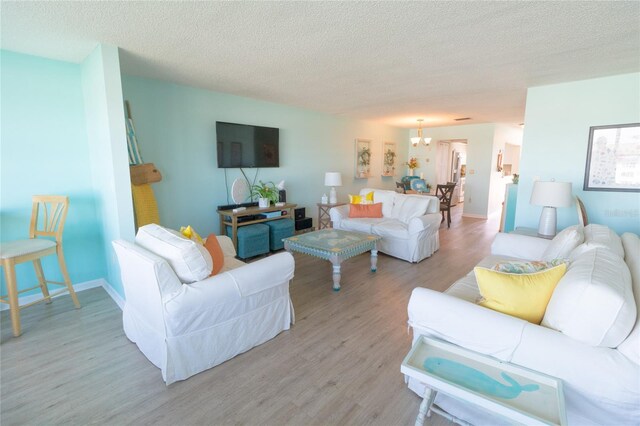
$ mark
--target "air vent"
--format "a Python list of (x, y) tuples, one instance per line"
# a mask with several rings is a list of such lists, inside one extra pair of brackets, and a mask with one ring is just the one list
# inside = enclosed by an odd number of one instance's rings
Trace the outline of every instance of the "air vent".
[(469, 120), (472, 118), (468, 117), (465, 117), (461, 118), (457, 118), (453, 120), (455, 121), (462, 121)]

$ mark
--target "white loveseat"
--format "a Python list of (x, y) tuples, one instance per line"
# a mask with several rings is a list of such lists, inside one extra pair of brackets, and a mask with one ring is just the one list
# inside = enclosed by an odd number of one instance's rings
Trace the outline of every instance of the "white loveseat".
[(167, 385), (206, 370), (271, 339), (284, 330), (288, 330), (295, 319), (289, 293), (289, 283), (294, 273), (294, 259), (289, 253), (279, 253), (247, 265), (236, 259), (234, 246), (227, 236), (218, 236), (225, 257), (224, 269), (216, 275), (191, 284), (183, 284), (167, 260), (136, 244), (121, 240), (113, 242), (119, 265), (126, 298), (123, 314), (123, 326), (127, 337), (136, 344), (146, 357), (162, 371), (162, 376)]
[[(480, 296), (473, 271), (455, 283), (444, 294), (419, 287), (414, 289), (408, 307), (409, 324), (413, 329), (415, 339), (423, 333), (505, 361), (560, 378), (563, 382), (568, 421), (570, 425), (594, 424), (621, 425), (640, 423), (640, 316), (640, 240), (636, 234), (626, 233), (620, 238), (607, 228), (599, 225), (588, 225), (584, 231), (585, 241), (570, 253), (568, 270), (558, 284), (547, 307), (542, 324), (538, 325), (482, 307), (475, 303)], [(499, 234), (492, 246), (492, 255), (481, 261), (480, 266), (490, 267), (506, 259), (543, 259), (552, 242), (543, 239), (513, 234)], [(451, 414), (474, 424), (498, 424), (505, 423), (474, 407), (439, 394), (435, 403)], [(422, 397), (425, 386), (411, 379), (408, 386)]]
[(378, 244), (378, 250), (389, 255), (411, 262), (418, 262), (432, 255), (439, 247), (439, 229), (441, 220), (439, 199), (434, 196), (401, 194), (394, 191), (364, 188), (360, 191), (360, 195), (365, 195), (374, 192), (374, 203), (382, 203), (382, 218), (349, 218), (349, 205), (340, 206), (330, 209), (330, 216), (334, 228), (367, 233), (382, 236), (382, 240)]

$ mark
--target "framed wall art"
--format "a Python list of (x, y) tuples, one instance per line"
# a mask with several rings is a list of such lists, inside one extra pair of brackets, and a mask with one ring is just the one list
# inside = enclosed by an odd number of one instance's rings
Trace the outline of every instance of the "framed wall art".
[(590, 128), (583, 190), (591, 191), (640, 192), (640, 123), (626, 124), (600, 126), (594, 126)]
[(396, 173), (397, 157), (396, 148), (396, 144), (393, 142), (383, 142), (382, 161), (383, 161), (382, 168), (382, 176), (394, 176)]
[(355, 142), (355, 178), (366, 178), (370, 177), (371, 171), (371, 163), (372, 155), (371, 144), (371, 140), (365, 139), (356, 139)]

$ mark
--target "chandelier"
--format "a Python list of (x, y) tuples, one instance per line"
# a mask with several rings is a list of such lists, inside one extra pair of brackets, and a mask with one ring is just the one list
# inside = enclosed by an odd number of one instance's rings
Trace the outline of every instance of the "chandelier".
[(422, 143), (426, 146), (428, 146), (431, 140), (431, 138), (427, 138), (423, 137), (423, 134), (422, 123), (425, 119), (418, 119), (418, 128), (417, 137), (411, 137), (411, 142), (414, 147), (418, 146), (421, 142)]

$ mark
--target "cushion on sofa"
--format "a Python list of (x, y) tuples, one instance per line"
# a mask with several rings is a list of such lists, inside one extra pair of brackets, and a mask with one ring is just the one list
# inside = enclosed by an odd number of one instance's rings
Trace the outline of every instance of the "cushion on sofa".
[(395, 220), (385, 220), (372, 226), (371, 233), (378, 235), (384, 238), (393, 239), (409, 239), (408, 227), (405, 223)]
[(373, 202), (373, 191), (363, 195), (353, 195), (349, 194), (349, 203), (352, 204), (372, 204)]
[(349, 211), (349, 218), (382, 218), (382, 203), (365, 204), (361, 204), (351, 203)]
[[(625, 261), (629, 268), (632, 280), (632, 287), (636, 304), (636, 308), (640, 313), (640, 239), (637, 234), (628, 233), (624, 233), (621, 238), (625, 254)], [(640, 365), (640, 314), (636, 320), (636, 324), (629, 335), (622, 344), (618, 345), (618, 350), (635, 363)]]
[(383, 217), (388, 218), (392, 217), (392, 211), (395, 198), (397, 193), (394, 191), (384, 190), (365, 188), (360, 191), (360, 195), (365, 195), (373, 191), (374, 195), (373, 203), (383, 203), (382, 211)]
[(395, 198), (390, 218), (399, 220), (407, 224), (412, 218), (423, 216), (426, 213), (430, 200), (426, 197), (418, 195), (416, 196), (398, 194)]
[(553, 292), (566, 270), (566, 263), (554, 267), (533, 273), (525, 274), (506, 273), (475, 266), (474, 271), (480, 292), (483, 298), (479, 304), (490, 309), (523, 319), (535, 324), (540, 324)]
[(621, 258), (610, 250), (602, 248), (594, 248), (584, 253), (572, 261), (565, 275), (560, 281), (550, 300), (542, 325), (559, 331), (575, 339), (592, 346), (617, 347), (629, 334), (635, 322), (637, 312), (631, 286), (631, 277), (628, 267)]
[(571, 252), (579, 245), (583, 243), (584, 239), (584, 233), (582, 225), (575, 225), (566, 228), (556, 235), (543, 253), (542, 260), (549, 261), (560, 258), (568, 258)]
[(193, 241), (186, 238), (176, 231), (164, 228), (156, 224), (151, 224), (140, 227), (135, 238), (136, 243), (151, 252), (165, 259), (171, 266), (182, 283), (191, 283), (202, 280), (210, 275), (213, 267), (213, 262), (211, 256), (205, 247)]
[(596, 224), (589, 224), (584, 229), (584, 234), (585, 240), (581, 251), (585, 251), (590, 248), (597, 247), (603, 247), (609, 249), (621, 257), (625, 257), (625, 251), (624, 251), (621, 238), (612, 230), (607, 226)]
[(347, 218), (341, 220), (340, 225), (340, 229), (348, 231), (362, 232), (372, 234), (372, 227), (387, 220), (383, 218), (355, 218), (353, 219)]

